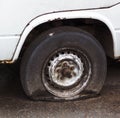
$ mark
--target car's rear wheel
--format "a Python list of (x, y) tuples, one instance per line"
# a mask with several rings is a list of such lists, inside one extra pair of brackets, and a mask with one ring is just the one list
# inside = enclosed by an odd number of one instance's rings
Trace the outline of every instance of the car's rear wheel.
[(25, 53), (22, 61), (21, 70), (21, 79), (23, 87), (25, 91), (28, 96), (35, 100), (37, 100), (42, 99), (40, 98), (47, 95), (43, 94), (47, 91), (52, 95), (61, 99), (74, 99), (79, 97), (88, 92), (89, 93), (93, 93), (98, 94), (100, 91), (103, 85), (105, 79), (106, 73), (106, 59), (104, 51), (99, 43), (94, 37), (87, 33), (77, 28), (71, 27), (58, 27), (60, 28), (55, 28), (46, 32), (39, 36), (37, 38), (29, 47)]

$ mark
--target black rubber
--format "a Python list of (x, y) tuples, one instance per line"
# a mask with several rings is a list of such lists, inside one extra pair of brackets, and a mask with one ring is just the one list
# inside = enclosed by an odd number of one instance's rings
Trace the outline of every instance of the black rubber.
[(79, 29), (79, 28), (64, 26), (65, 27), (61, 27), (55, 28), (41, 34), (36, 38), (28, 48), (24, 54), (22, 59), (20, 75), (21, 75), (21, 80), (23, 88), (27, 96), (34, 100), (43, 100), (50, 97), (47, 96), (52, 96), (51, 98), (57, 98), (51, 95), (49, 92), (47, 92), (42, 81), (42, 70), (45, 62), (52, 53), (62, 48), (68, 48), (66, 47), (75, 48), (81, 50), (82, 50), (82, 52), (86, 54), (90, 62), (91, 62), (92, 74), (89, 82), (85, 89), (79, 95), (79, 97), (83, 96), (84, 94), (89, 93), (99, 94), (100, 91), (103, 86), (106, 76), (106, 56), (102, 47), (100, 44), (93, 36), (86, 32)]

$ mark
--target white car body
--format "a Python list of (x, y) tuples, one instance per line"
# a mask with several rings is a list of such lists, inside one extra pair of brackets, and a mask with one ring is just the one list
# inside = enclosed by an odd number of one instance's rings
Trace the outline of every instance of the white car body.
[(113, 41), (113, 46), (114, 58), (117, 58), (116, 59), (120, 57), (120, 14), (120, 0), (79, 0), (75, 1), (71, 0), (62, 0), (58, 2), (57, 0), (45, 0), (47, 1), (39, 0), (10, 0), (0, 0), (0, 52), (0, 58), (1, 62), (13, 62), (18, 58), (24, 43), (27, 37), (32, 30), (36, 27), (44, 23), (46, 23), (50, 21), (54, 21), (56, 19), (83, 19), (81, 18), (90, 19), (94, 19), (103, 22), (109, 29), (111, 33)]

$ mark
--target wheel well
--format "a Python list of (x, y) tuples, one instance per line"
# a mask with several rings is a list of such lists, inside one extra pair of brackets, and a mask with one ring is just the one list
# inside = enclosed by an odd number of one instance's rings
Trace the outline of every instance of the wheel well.
[(61, 26), (72, 26), (77, 27), (83, 30), (88, 32), (94, 36), (99, 41), (103, 47), (107, 56), (114, 58), (113, 43), (112, 35), (111, 32), (107, 26), (102, 22), (97, 20), (91, 19), (67, 19), (65, 20), (56, 20), (45, 23), (42, 24), (38, 26), (31, 31), (27, 37), (22, 49), (21, 53), (20, 54), (21, 57), (22, 55), (26, 49), (31, 43), (31, 42), (35, 40), (34, 39), (43, 32), (49, 30), (49, 29)]

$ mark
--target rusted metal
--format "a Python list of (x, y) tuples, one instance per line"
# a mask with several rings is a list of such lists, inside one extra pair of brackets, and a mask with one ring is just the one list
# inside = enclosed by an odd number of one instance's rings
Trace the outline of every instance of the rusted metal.
[(1, 62), (0, 60), (0, 64), (11, 64), (15, 62), (16, 61), (10, 60), (2, 60)]
[[(85, 57), (81, 54), (76, 51), (76, 52), (72, 49), (66, 48), (68, 49), (61, 49), (60, 51), (56, 51), (56, 53), (49, 58), (48, 57), (48, 61), (45, 64), (43, 68), (42, 75), (42, 80), (44, 85), (48, 92), (49, 92), (54, 96), (53, 99), (57, 99), (62, 100), (62, 99), (66, 100), (68, 99), (70, 100), (79, 98), (81, 94), (80, 94), (86, 86), (88, 84), (91, 73), (91, 63), (86, 58), (88, 57)], [(87, 70), (86, 71), (86, 66), (90, 68)], [(85, 58), (85, 60), (82, 59)], [(86, 61), (88, 62), (83, 62)], [(84, 67), (85, 65), (85, 69)]]
[(70, 54), (64, 53), (66, 54), (59, 54), (59, 56), (54, 58), (55, 59), (50, 61), (49, 72), (50, 80), (54, 83), (60, 86), (64, 87), (68, 87), (73, 85), (77, 82), (78, 82), (81, 77), (83, 73), (84, 67), (83, 69), (83, 64), (78, 56), (71, 53)]

